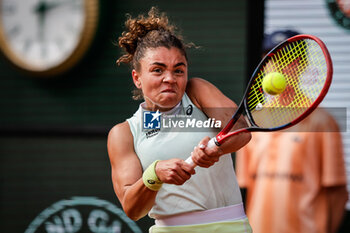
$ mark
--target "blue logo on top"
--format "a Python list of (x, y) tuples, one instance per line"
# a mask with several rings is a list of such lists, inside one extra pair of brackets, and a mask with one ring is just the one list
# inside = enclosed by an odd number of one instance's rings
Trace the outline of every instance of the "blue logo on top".
[(161, 114), (158, 109), (156, 112), (152, 111), (144, 111), (143, 114), (143, 128), (146, 129), (160, 129), (161, 127)]

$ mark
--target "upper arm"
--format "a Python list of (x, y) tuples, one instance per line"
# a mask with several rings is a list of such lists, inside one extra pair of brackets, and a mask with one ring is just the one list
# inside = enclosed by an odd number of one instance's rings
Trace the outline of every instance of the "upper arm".
[[(214, 118), (222, 122), (221, 126), (224, 127), (231, 119), (233, 115), (237, 109), (237, 105), (233, 101), (227, 97), (217, 88), (212, 84), (202, 79), (194, 78), (189, 81), (186, 92), (193, 103), (199, 108), (210, 118)], [(250, 141), (252, 135), (248, 132), (242, 132), (240, 133), (228, 138), (225, 142), (225, 147), (224, 145), (220, 146), (221, 150), (226, 153), (236, 151)], [(232, 129), (233, 130), (239, 129), (247, 127), (247, 123), (242, 115), (237, 121), (234, 125)]]
[[(193, 78), (189, 80), (188, 85), (186, 91), (190, 98), (193, 103), (205, 113), (208, 117), (217, 119), (221, 121), (223, 127), (229, 121), (236, 110), (238, 106), (234, 102), (222, 93), (219, 89), (209, 82), (205, 80), (198, 78)], [(246, 126), (245, 122), (242, 117), (236, 124), (236, 128), (241, 128)]]
[(139, 180), (142, 176), (142, 168), (139, 160), (134, 150), (133, 138), (128, 122), (124, 122), (113, 127), (109, 133), (108, 138), (107, 145), (108, 153), (111, 165), (112, 173), (112, 180), (115, 192), (118, 197), (120, 201), (122, 201), (127, 188), (132, 185)]

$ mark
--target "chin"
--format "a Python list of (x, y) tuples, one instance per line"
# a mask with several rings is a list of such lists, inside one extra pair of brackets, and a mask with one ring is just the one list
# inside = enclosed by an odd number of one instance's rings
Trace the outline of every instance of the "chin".
[(170, 105), (174, 103), (176, 103), (177, 104), (180, 100), (181, 102), (182, 96), (180, 96), (176, 93), (167, 93), (163, 95), (161, 99), (161, 102), (166, 103)]
[(167, 99), (163, 101), (160, 101), (162, 102), (158, 105), (162, 108), (165, 109), (171, 109), (175, 107), (181, 100), (181, 97), (180, 99), (176, 98), (177, 99), (171, 98), (173, 99)]
[(179, 102), (173, 102), (171, 103), (162, 104), (159, 106), (163, 109), (171, 109), (175, 107)]

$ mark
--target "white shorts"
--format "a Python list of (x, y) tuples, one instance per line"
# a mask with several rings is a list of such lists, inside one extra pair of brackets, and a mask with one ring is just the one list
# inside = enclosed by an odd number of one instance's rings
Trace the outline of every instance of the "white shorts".
[(156, 225), (152, 226), (149, 230), (150, 233), (200, 233), (212, 232), (225, 233), (251, 233), (252, 231), (247, 218), (245, 214), (243, 204), (239, 204), (220, 208), (181, 214), (156, 220)]

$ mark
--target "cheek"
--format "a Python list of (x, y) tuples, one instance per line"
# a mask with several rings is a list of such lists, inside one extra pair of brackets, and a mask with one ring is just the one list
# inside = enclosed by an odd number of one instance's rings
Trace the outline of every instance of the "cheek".
[(183, 78), (179, 80), (179, 85), (181, 88), (182, 89), (186, 89), (187, 83), (187, 77), (185, 78)]
[(159, 88), (162, 82), (160, 80), (156, 79), (151, 79), (147, 80), (147, 81), (143, 83), (142, 88), (144, 92), (152, 93), (150, 92), (156, 92), (157, 88)]

